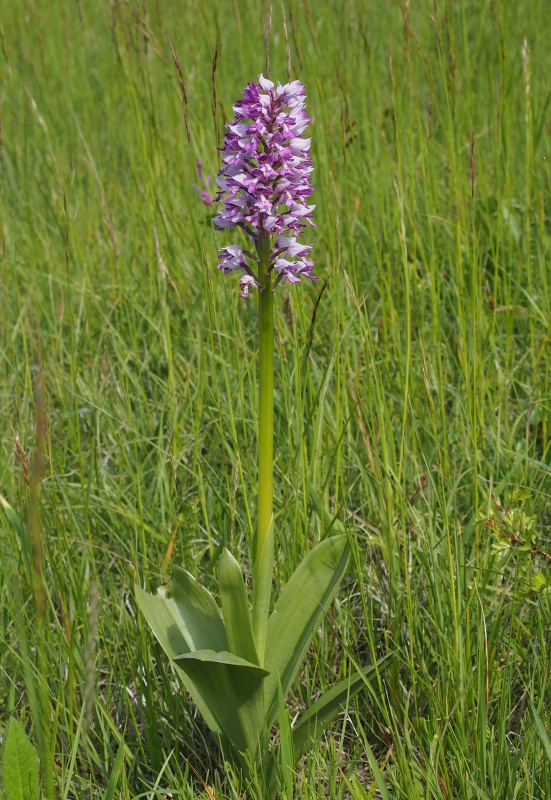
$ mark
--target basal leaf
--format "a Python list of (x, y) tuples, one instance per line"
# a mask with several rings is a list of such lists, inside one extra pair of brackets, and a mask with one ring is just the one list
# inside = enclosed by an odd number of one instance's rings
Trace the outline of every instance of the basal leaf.
[(175, 659), (177, 664), (197, 688), (205, 705), (216, 722), (217, 727), (236, 749), (238, 753), (249, 751), (253, 757), (257, 756), (263, 733), (264, 716), (262, 686), (268, 672), (262, 668), (228, 652), (214, 652), (212, 649), (185, 654)]
[[(172, 659), (189, 651), (188, 644), (180, 627), (167, 603), (164, 593), (149, 594), (136, 585), (135, 590), (136, 600), (146, 620), (167, 656)], [(191, 678), (175, 663), (176, 669), (184, 685), (188, 690), (194, 702), (211, 730), (219, 732), (216, 721), (203, 701), (200, 691)]]
[(242, 572), (238, 563), (228, 550), (224, 549), (218, 568), (219, 589), (223, 615), (230, 651), (236, 655), (254, 664), (259, 664), (251, 626), (251, 616), (249, 610), (246, 591)]
[(139, 607), (153, 632), (167, 655), (172, 659), (176, 656), (186, 652), (190, 649), (184, 635), (167, 604), (164, 594), (153, 595), (146, 592), (140, 587), (135, 585), (135, 596)]
[(224, 651), (228, 649), (228, 643), (225, 629), (220, 610), (214, 599), (207, 589), (198, 583), (190, 573), (180, 567), (174, 567), (172, 578), (166, 586), (159, 587), (158, 594), (164, 597), (166, 604), (177, 623), (188, 645), (186, 649), (191, 651), (207, 649), (218, 651)]
[(265, 666), (271, 673), (265, 682), (266, 728), (270, 728), (277, 714), (278, 700), (278, 681), (281, 680), (282, 692), (287, 695), (323, 615), (335, 596), (347, 564), (349, 553), (349, 548), (346, 536), (338, 536), (323, 540), (305, 557), (283, 589), (269, 620), (267, 632)]
[(249, 675), (257, 677), (264, 678), (270, 673), (267, 670), (240, 657), (228, 651), (222, 651), (216, 652), (210, 649), (192, 652), (176, 656), (174, 660), (180, 664), (186, 660), (192, 660), (205, 663), (215, 663), (222, 664), (233, 667), (245, 668)]
[(38, 800), (39, 794), (39, 771), (37, 755), (34, 748), (26, 734), (25, 729), (21, 722), (13, 718), (8, 725), (5, 735), (2, 751), (1, 766), (2, 783), (6, 800)]

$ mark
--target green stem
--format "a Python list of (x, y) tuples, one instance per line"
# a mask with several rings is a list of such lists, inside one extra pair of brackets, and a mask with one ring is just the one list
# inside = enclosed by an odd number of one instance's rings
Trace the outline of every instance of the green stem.
[(274, 333), (272, 279), (269, 270), (270, 238), (263, 238), (258, 243), (260, 289), (259, 294), (259, 417), (258, 462), (258, 523), (254, 554), (253, 628), (259, 661), (263, 665), (267, 623), (269, 614), (274, 552), (273, 517), (273, 345)]
[(262, 550), (265, 538), (270, 525), (273, 511), (273, 326), (273, 299), (271, 283), (271, 273), (267, 272), (269, 261), (270, 239), (262, 240), (259, 248), (260, 254), (260, 278), (262, 290), (259, 294), (259, 452), (259, 499), (258, 527), (257, 538), (257, 558)]

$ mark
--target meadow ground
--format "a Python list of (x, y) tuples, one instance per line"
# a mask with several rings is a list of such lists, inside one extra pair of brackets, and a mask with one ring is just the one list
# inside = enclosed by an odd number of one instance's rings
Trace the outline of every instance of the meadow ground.
[[(546, 552), (551, 551), (551, 62), (548, 0), (488, 1), (284, 0), (292, 75), (306, 84), (313, 142), (316, 283), (278, 290), (275, 409), (277, 585), (283, 582), (335, 517), (350, 535), (354, 554), (341, 590), (289, 699), (292, 713), (356, 663), (394, 652), (396, 658), (302, 762), (295, 778), (295, 797), (497, 800), (551, 797), (550, 597)], [(192, 187), (219, 169), (217, 145), (242, 87), (265, 69), (264, 41), (270, 3), (250, 0), (118, 0), (55, 2), (1, 0), (0, 272), (0, 736), (12, 716), (22, 721), (41, 757), (44, 798), (238, 797), (238, 779), (180, 688), (134, 604), (134, 582), (154, 589), (180, 563), (213, 587), (222, 545), (231, 545), (247, 565), (255, 519), (256, 441), (256, 303), (241, 301), (236, 280), (216, 272), (217, 249), (230, 239), (212, 230), (211, 211)], [(281, 5), (274, 2), (270, 50), (271, 76), (287, 81), (288, 63)], [(180, 57), (187, 94), (185, 108), (168, 40)], [(327, 513), (315, 514), (312, 489)]]

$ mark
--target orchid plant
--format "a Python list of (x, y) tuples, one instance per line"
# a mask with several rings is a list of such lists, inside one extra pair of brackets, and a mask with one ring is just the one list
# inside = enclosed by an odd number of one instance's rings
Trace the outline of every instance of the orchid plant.
[[(241, 271), (241, 294), (245, 299), (255, 289), (259, 299), (259, 425), (258, 448), (258, 519), (253, 551), (252, 612), (242, 570), (233, 555), (225, 548), (218, 564), (219, 603), (189, 572), (175, 566), (171, 580), (152, 596), (137, 586), (136, 597), (142, 612), (208, 725), (244, 770), (264, 775), (269, 796), (276, 794), (278, 763), (283, 768), (285, 785), (292, 788), (292, 770), (296, 762), (339, 711), (364, 685), (371, 668), (357, 672), (330, 689), (303, 714), (291, 731), (283, 704), (326, 610), (335, 597), (348, 561), (350, 548), (345, 533), (326, 537), (310, 551), (281, 591), (271, 611), (274, 550), (273, 497), (273, 291), (278, 284), (300, 282), (303, 277), (312, 278), (311, 244), (299, 244), (297, 238), (311, 221), (315, 206), (306, 204), (313, 190), (309, 179), (313, 168), (309, 152), (311, 139), (302, 137), (310, 121), (305, 112), (305, 88), (298, 79), (283, 86), (260, 76), (257, 83), (249, 83), (234, 108), (236, 120), (228, 124), (222, 154), (223, 165), (217, 179), (222, 210), (213, 220), (216, 230), (241, 228), (249, 240), (248, 248), (232, 243), (221, 249), (219, 268), (226, 273)], [(277, 719), (280, 727), (280, 748), (270, 750), (271, 728)]]

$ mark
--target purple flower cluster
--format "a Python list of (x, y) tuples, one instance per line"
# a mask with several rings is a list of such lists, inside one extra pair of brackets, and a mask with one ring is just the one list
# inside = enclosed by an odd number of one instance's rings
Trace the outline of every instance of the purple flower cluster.
[(305, 276), (315, 280), (312, 274), (313, 263), (309, 258), (312, 246), (298, 244), (297, 237), (308, 223), (315, 228), (311, 215), (315, 207), (306, 203), (313, 190), (309, 179), (313, 168), (309, 153), (311, 139), (301, 137), (310, 121), (305, 112), (305, 87), (297, 80), (274, 89), (274, 83), (260, 75), (258, 84), (249, 83), (240, 99), (233, 108), (236, 119), (228, 125), (222, 152), (223, 167), (218, 174), (217, 181), (220, 191), (216, 199), (223, 202), (222, 211), (213, 220), (217, 230), (241, 227), (255, 245), (256, 255), (238, 245), (228, 245), (221, 250), (219, 266), (226, 274), (234, 270), (243, 270), (245, 274), (241, 279), (242, 296), (247, 298), (250, 287), (262, 288), (260, 282), (249, 262), (258, 263), (261, 240), (270, 239), (269, 270), (276, 274), (274, 285), (286, 282), (297, 283)]

